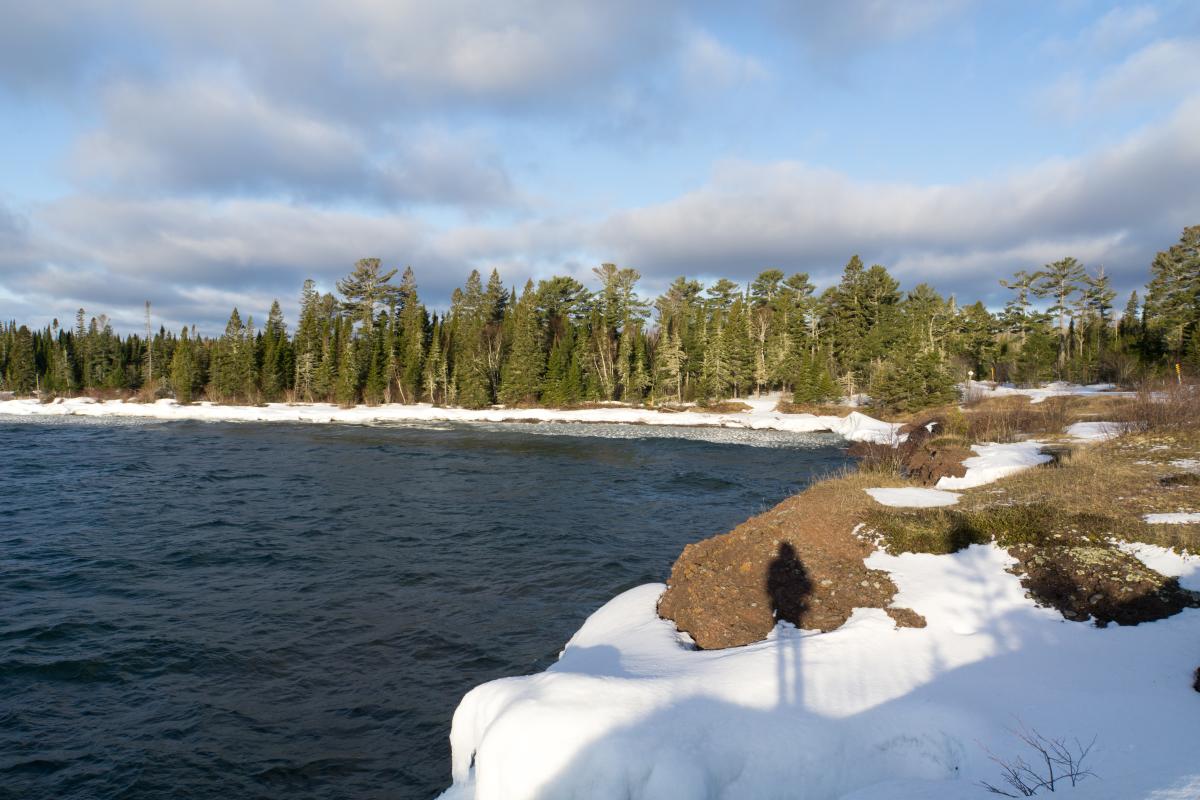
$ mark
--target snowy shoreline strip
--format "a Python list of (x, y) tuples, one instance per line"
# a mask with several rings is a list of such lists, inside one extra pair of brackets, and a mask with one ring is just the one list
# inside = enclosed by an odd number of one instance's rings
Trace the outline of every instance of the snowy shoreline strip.
[(800, 433), (829, 431), (851, 441), (893, 445), (903, 440), (899, 424), (879, 421), (855, 411), (844, 417), (775, 412), (778, 396), (743, 400), (752, 410), (745, 412), (718, 414), (689, 411), (667, 414), (650, 409), (621, 406), (581, 409), (509, 408), (469, 409), (438, 407), (427, 404), (341, 407), (330, 404), (294, 404), (274, 403), (261, 406), (230, 406), (200, 403), (183, 406), (170, 399), (152, 403), (98, 402), (88, 398), (60, 399), (45, 405), (35, 400), (0, 401), (0, 416), (45, 417), (75, 416), (234, 422), (297, 422), (363, 424), (394, 422), (564, 422), (636, 424), (666, 426), (742, 428)]

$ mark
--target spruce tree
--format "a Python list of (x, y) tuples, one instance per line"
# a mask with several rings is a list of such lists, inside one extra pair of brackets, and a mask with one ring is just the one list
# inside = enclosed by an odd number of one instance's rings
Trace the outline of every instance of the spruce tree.
[(546, 358), (542, 346), (542, 333), (535, 303), (535, 294), (532, 281), (528, 281), (518, 302), (512, 311), (513, 323), (513, 338), (512, 347), (504, 366), (499, 396), (500, 402), (510, 405), (536, 402), (546, 365)]
[(192, 343), (188, 337), (188, 329), (184, 327), (176, 344), (170, 367), (171, 385), (177, 402), (184, 405), (189, 404), (193, 398), (193, 388), (196, 381), (196, 367)]

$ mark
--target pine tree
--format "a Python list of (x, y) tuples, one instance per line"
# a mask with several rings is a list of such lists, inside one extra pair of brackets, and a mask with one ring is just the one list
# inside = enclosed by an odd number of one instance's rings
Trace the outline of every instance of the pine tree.
[(196, 367), (192, 343), (188, 337), (188, 331), (185, 326), (181, 331), (171, 362), (170, 372), (171, 378), (171, 385), (177, 402), (184, 405), (189, 404), (193, 397), (193, 388), (196, 381)]
[(11, 350), (8, 355), (5, 378), (8, 388), (18, 394), (27, 394), (33, 392), (37, 384), (37, 373), (32, 333), (27, 326), (22, 325), (16, 331), (12, 341)]
[(678, 332), (672, 330), (661, 332), (655, 356), (655, 395), (659, 400), (671, 397), (678, 401), (682, 401), (682, 375), (686, 358)]
[(1160, 338), (1167, 353), (1176, 359), (1182, 355), (1200, 322), (1200, 225), (1185, 228), (1178, 243), (1156, 255), (1151, 266), (1152, 278), (1147, 288), (1145, 308), (1149, 331)]
[(267, 401), (274, 401), (280, 398), (287, 387), (287, 377), (294, 372), (289, 362), (291, 350), (279, 302), (275, 300), (270, 309), (266, 326), (262, 336), (262, 353), (261, 384), (264, 397)]
[(535, 402), (546, 366), (546, 357), (542, 347), (542, 333), (535, 303), (535, 294), (532, 281), (528, 281), (520, 298), (513, 310), (513, 339), (512, 346), (503, 370), (499, 399), (503, 403), (510, 405)]
[(347, 320), (347, 324), (342, 327), (340, 333), (340, 349), (337, 368), (336, 389), (336, 400), (342, 407), (351, 407), (357, 404), (359, 397), (360, 373), (360, 365), (355, 340), (352, 336), (352, 320)]
[(415, 278), (412, 268), (408, 266), (404, 273), (400, 287), (402, 306), (399, 323), (399, 355), (401, 367), (399, 382), (401, 402), (415, 402), (420, 389), (424, 367), (426, 328), (427, 321), (424, 307), (420, 305)]

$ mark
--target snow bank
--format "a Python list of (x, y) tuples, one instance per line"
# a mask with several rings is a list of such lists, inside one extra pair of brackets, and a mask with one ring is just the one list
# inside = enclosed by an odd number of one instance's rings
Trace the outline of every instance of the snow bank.
[(1041, 453), (1042, 443), (1034, 441), (1026, 441), (1006, 444), (984, 444), (971, 446), (978, 455), (964, 460), (963, 464), (966, 468), (966, 474), (961, 477), (942, 476), (936, 484), (936, 488), (954, 490), (978, 487), (1031, 467), (1046, 463), (1052, 460), (1051, 456)]
[(1100, 441), (1114, 438), (1129, 429), (1129, 423), (1111, 422), (1077, 422), (1067, 427), (1065, 432), (1069, 436), (1082, 441)]
[(925, 615), (926, 629), (897, 628), (882, 610), (858, 610), (844, 627), (826, 634), (802, 632), (782, 623), (765, 642), (731, 650), (697, 651), (654, 611), (662, 585), (640, 586), (617, 597), (591, 616), (566, 646), (558, 663), (542, 674), (494, 681), (468, 692), (455, 714), (452, 734), (454, 783), (442, 800), (530, 800), (534, 798), (707, 799), (778, 798), (879, 800), (990, 797), (977, 780), (999, 781), (999, 771), (987, 754), (1032, 759), (1009, 730), (1022, 723), (1048, 735), (1097, 740), (1092, 763), (1101, 777), (1053, 796), (1105, 799), (1190, 796), (1183, 787), (1200, 787), (1200, 725), (1195, 724), (1200, 698), (1191, 688), (1192, 672), (1199, 663), (1200, 611), (1192, 610), (1150, 625), (1100, 628), (1064, 621), (1056, 611), (1036, 607), (1008, 568), (1009, 556), (992, 545), (974, 546), (951, 556), (873, 554), (867, 566), (889, 571), (900, 590), (895, 603)]
[(1189, 512), (1183, 513), (1159, 513), (1145, 514), (1143, 518), (1145, 522), (1153, 524), (1196, 524), (1200, 523), (1200, 513)]
[(879, 503), (886, 506), (899, 507), (937, 507), (954, 505), (958, 502), (960, 495), (956, 493), (930, 488), (906, 487), (902, 488), (869, 488), (864, 490)]
[(1078, 396), (1102, 394), (1115, 397), (1134, 397), (1135, 392), (1117, 391), (1114, 384), (1079, 385), (1065, 382), (1053, 382), (1037, 388), (1018, 388), (1008, 384), (996, 384), (974, 381), (969, 381), (961, 385), (964, 398), (969, 400), (1008, 396), (1028, 396), (1031, 403), (1039, 403), (1050, 397), (1074, 395)]
[(261, 406), (231, 406), (200, 403), (182, 406), (169, 399), (153, 403), (99, 402), (86, 398), (61, 399), (45, 405), (35, 400), (13, 400), (0, 402), (0, 415), (28, 417), (73, 416), (141, 418), (145, 419), (256, 422), (308, 422), (361, 424), (399, 422), (560, 422), (640, 424), (664, 426), (713, 426), (782, 431), (800, 433), (831, 431), (849, 440), (891, 444), (903, 440), (898, 424), (882, 422), (855, 411), (844, 417), (803, 414), (786, 414), (775, 411), (778, 395), (743, 400), (752, 409), (747, 412), (716, 414), (688, 411), (673, 413), (616, 405), (588, 409), (492, 408), (478, 410), (438, 407), (427, 404), (342, 407), (330, 404), (294, 404), (274, 403)]
[(1155, 545), (1142, 543), (1116, 542), (1118, 548), (1142, 561), (1145, 565), (1165, 576), (1177, 578), (1181, 587), (1195, 591), (1200, 591), (1200, 556), (1189, 554), (1181, 554), (1167, 548)]

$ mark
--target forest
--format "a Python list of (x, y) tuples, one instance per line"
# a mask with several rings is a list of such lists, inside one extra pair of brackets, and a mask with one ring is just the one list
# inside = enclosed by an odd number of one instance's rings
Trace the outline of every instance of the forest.
[(818, 293), (808, 276), (768, 268), (745, 286), (723, 278), (707, 284), (680, 276), (655, 300), (638, 295), (639, 272), (607, 263), (593, 269), (598, 289), (563, 275), (507, 288), (494, 269), (486, 280), (474, 270), (441, 314), (423, 306), (413, 270), (385, 269), (378, 258), (361, 258), (332, 293), (321, 293), (311, 279), (303, 283), (299, 319), (290, 331), (276, 300), (260, 327), (234, 309), (222, 335), (208, 338), (191, 329), (119, 335), (104, 315), (90, 317), (80, 308), (71, 327), (55, 321), (43, 329), (0, 323), (0, 388), (17, 394), (172, 397), (183, 404), (204, 398), (219, 403), (334, 402), (342, 405), (421, 402), (477, 408), (494, 404), (564, 406), (598, 402), (710, 404), (765, 391), (783, 390), (798, 404), (821, 404), (864, 393), (889, 410), (910, 410), (955, 399), (957, 383), (968, 377), (1025, 384), (1053, 380), (1128, 383), (1170, 375), (1200, 373), (1200, 225), (1185, 229), (1179, 241), (1153, 257), (1143, 295), (1133, 292), (1117, 314), (1109, 276), (1070, 257), (999, 280), (1010, 296), (1003, 309), (991, 311), (981, 302), (963, 304), (923, 283), (904, 292), (885, 267), (850, 258), (837, 284)]

